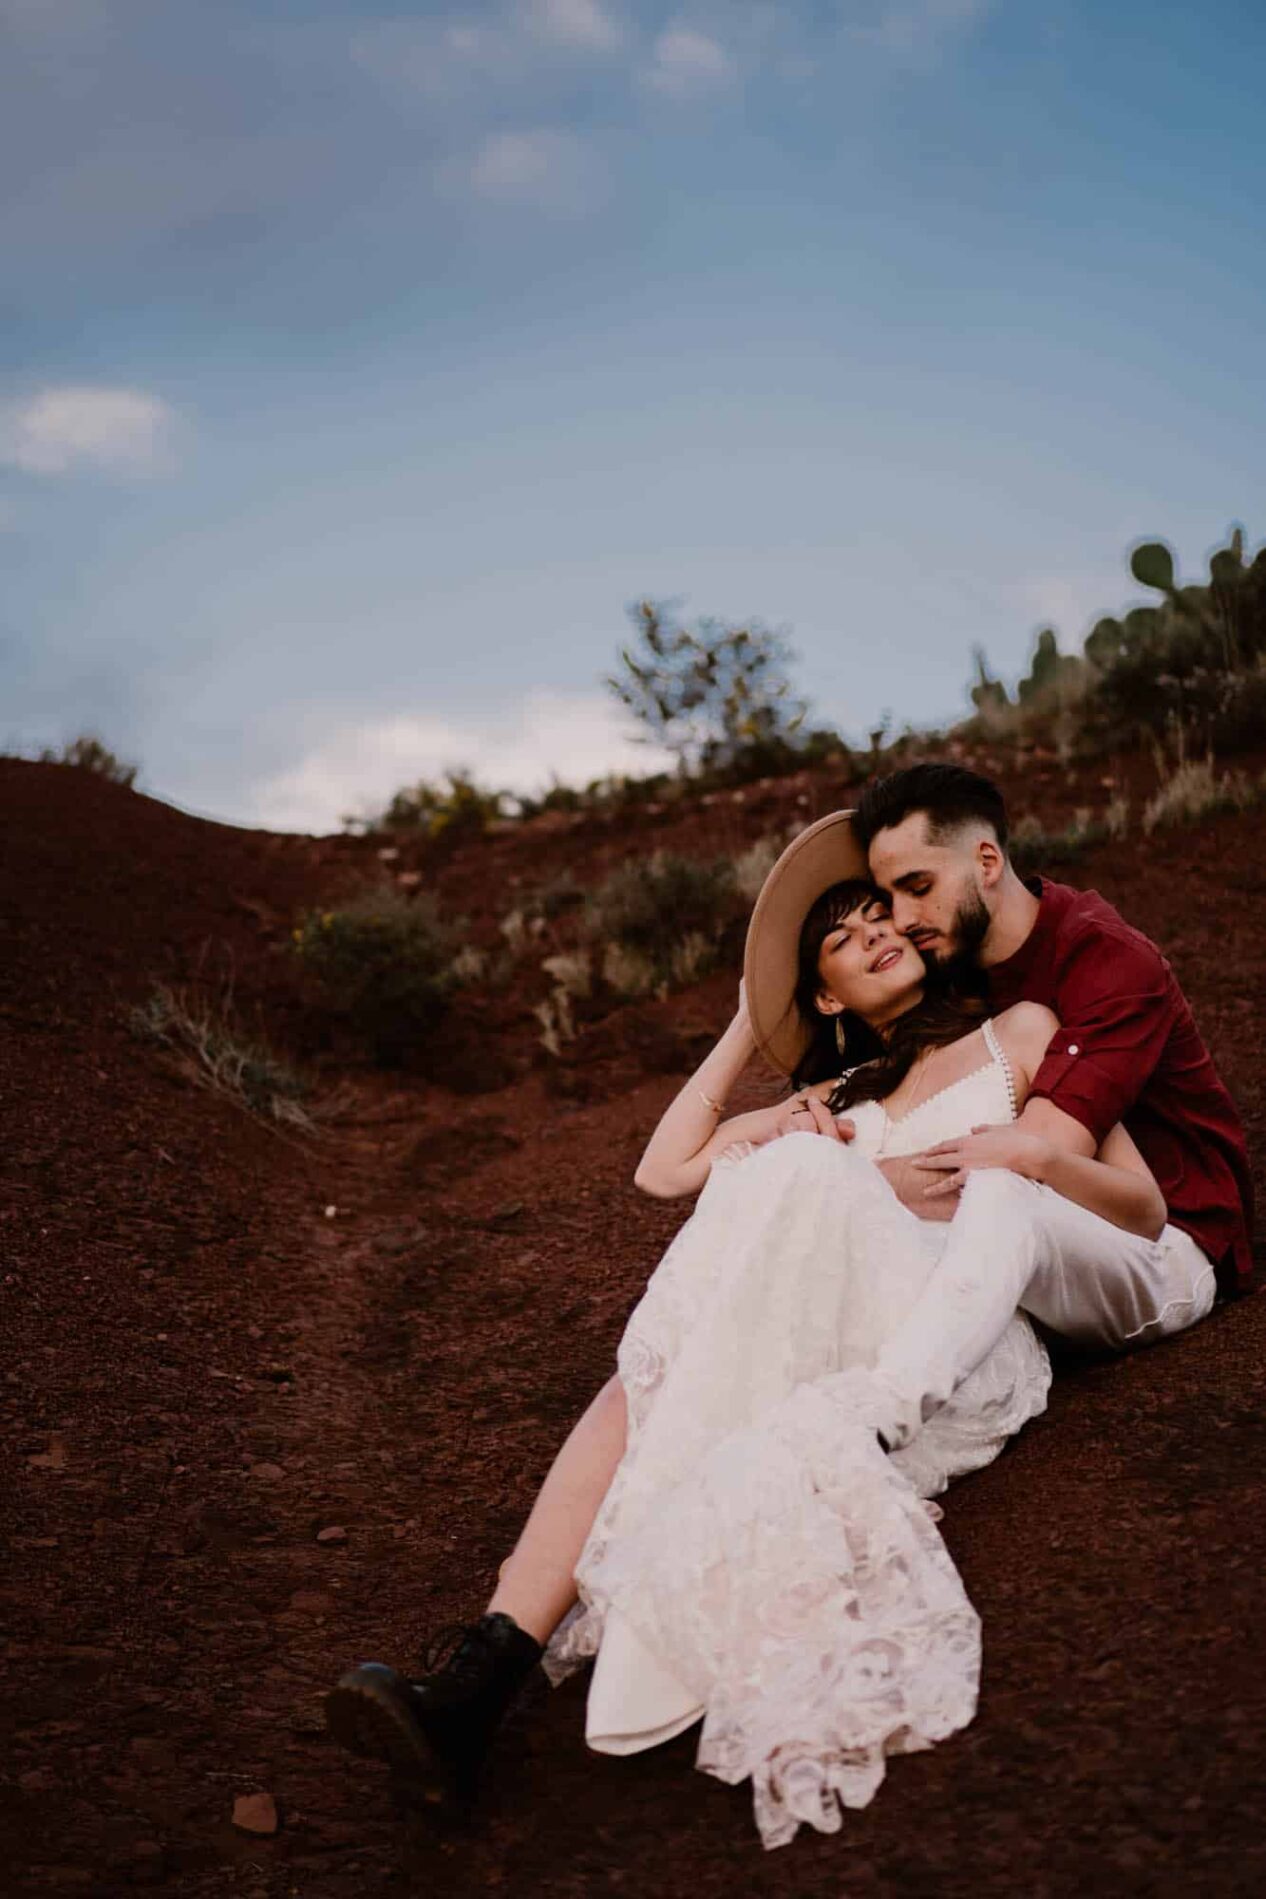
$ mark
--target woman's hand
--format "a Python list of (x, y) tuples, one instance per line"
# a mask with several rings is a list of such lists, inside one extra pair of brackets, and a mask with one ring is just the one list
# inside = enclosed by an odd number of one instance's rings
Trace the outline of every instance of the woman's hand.
[(804, 1090), (792, 1098), (780, 1111), (770, 1139), (793, 1133), (820, 1134), (836, 1140), (847, 1142), (852, 1139), (855, 1131), (852, 1121), (837, 1122), (822, 1099), (811, 1090)]
[(924, 1189), (923, 1198), (933, 1198), (960, 1191), (969, 1172), (979, 1168), (1004, 1168), (1036, 1181), (1042, 1181), (1050, 1160), (1051, 1143), (1010, 1124), (985, 1124), (972, 1128), (970, 1135), (938, 1143), (912, 1160), (914, 1167), (942, 1176)]

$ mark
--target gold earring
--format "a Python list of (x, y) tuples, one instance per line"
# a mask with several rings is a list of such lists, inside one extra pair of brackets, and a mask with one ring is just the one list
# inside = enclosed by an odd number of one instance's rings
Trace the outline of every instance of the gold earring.
[(837, 1014), (835, 1022), (835, 1038), (838, 1052), (842, 1056), (847, 1053), (846, 1038), (842, 1017)]

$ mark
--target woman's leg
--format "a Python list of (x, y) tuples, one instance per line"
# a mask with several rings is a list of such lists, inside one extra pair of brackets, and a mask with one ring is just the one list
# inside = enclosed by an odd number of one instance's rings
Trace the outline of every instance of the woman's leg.
[(623, 1386), (617, 1373), (606, 1383), (571, 1430), (543, 1482), (514, 1550), (500, 1566), (500, 1579), (484, 1613), (499, 1611), (511, 1615), (520, 1627), (544, 1644), (577, 1597), (573, 1572), (596, 1515), (626, 1448), (627, 1416)]

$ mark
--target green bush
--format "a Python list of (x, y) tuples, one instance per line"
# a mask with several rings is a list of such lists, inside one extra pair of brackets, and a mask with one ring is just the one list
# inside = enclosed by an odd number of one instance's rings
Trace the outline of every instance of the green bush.
[(424, 779), (397, 792), (384, 812), (366, 822), (349, 815), (342, 820), (346, 828), (362, 828), (372, 831), (414, 830), (434, 838), (479, 833), (489, 822), (505, 815), (509, 794), (480, 786), (469, 771), (454, 767), (438, 784)]
[(740, 901), (734, 862), (725, 856), (704, 862), (661, 850), (645, 860), (630, 860), (610, 875), (587, 899), (584, 922), (587, 935), (615, 948), (615, 955), (604, 954), (604, 972), (611, 985), (633, 994), (655, 987), (662, 989), (697, 979), (705, 970), (710, 952), (715, 959), (727, 930), (737, 916)]
[(357, 897), (338, 909), (308, 912), (291, 934), (299, 959), (315, 974), (370, 1047), (374, 1060), (384, 1066), (399, 1066), (440, 1021), (464, 975), (457, 924), (443, 917), (429, 892), (408, 897), (391, 888)]

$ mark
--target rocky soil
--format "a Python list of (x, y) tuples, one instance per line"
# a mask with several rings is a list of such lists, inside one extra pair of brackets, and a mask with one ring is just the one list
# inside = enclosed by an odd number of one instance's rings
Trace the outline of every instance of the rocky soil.
[[(592, 1020), (558, 1062), (541, 1051), (525, 988), (467, 999), (420, 1068), (372, 1071), (294, 976), (288, 934), (303, 905), (332, 901), (381, 868), (374, 840), (280, 836), (208, 823), (79, 771), (0, 759), (0, 1103), (0, 1273), (5, 1345), (0, 1816), (6, 1892), (111, 1895), (142, 1886), (187, 1895), (537, 1894), (788, 1895), (1259, 1894), (1266, 1886), (1266, 1677), (1259, 1638), (1266, 1551), (1266, 1305), (1255, 1295), (1218, 1310), (1194, 1332), (1126, 1359), (1064, 1361), (1047, 1411), (992, 1467), (952, 1487), (942, 1527), (985, 1625), (985, 1671), (978, 1720), (932, 1753), (897, 1760), (871, 1808), (769, 1855), (759, 1847), (746, 1787), (728, 1788), (692, 1768), (697, 1732), (626, 1760), (594, 1755), (583, 1744), (584, 1674), (554, 1690), (537, 1677), (498, 1739), (492, 1789), (474, 1830), (440, 1829), (395, 1807), (381, 1769), (342, 1756), (322, 1730), (321, 1694), (348, 1661), (376, 1655), (412, 1667), (438, 1624), (481, 1609), (554, 1451), (611, 1366), (625, 1318), (687, 1209), (640, 1197), (630, 1175), (657, 1116), (729, 1015), (735, 975)], [(1101, 848), (1064, 875), (1100, 889), (1166, 949), (1247, 1122), (1256, 1159), (1266, 1156), (1266, 847), (1260, 811)], [(613, 824), (545, 820), (444, 854), (404, 850), (391, 869), (421, 875), (487, 944), (522, 889), (566, 869), (586, 883), (628, 851), (732, 849), (848, 800), (828, 773)], [(327, 1109), (316, 1138), (264, 1125), (128, 1030), (126, 1013), (162, 981), (222, 994), (231, 980), (233, 1009), (309, 1072)], [(1056, 817), (1089, 800), (1085, 789), (1028, 769), (1016, 801)], [(770, 1098), (774, 1079), (753, 1069), (747, 1098)]]

